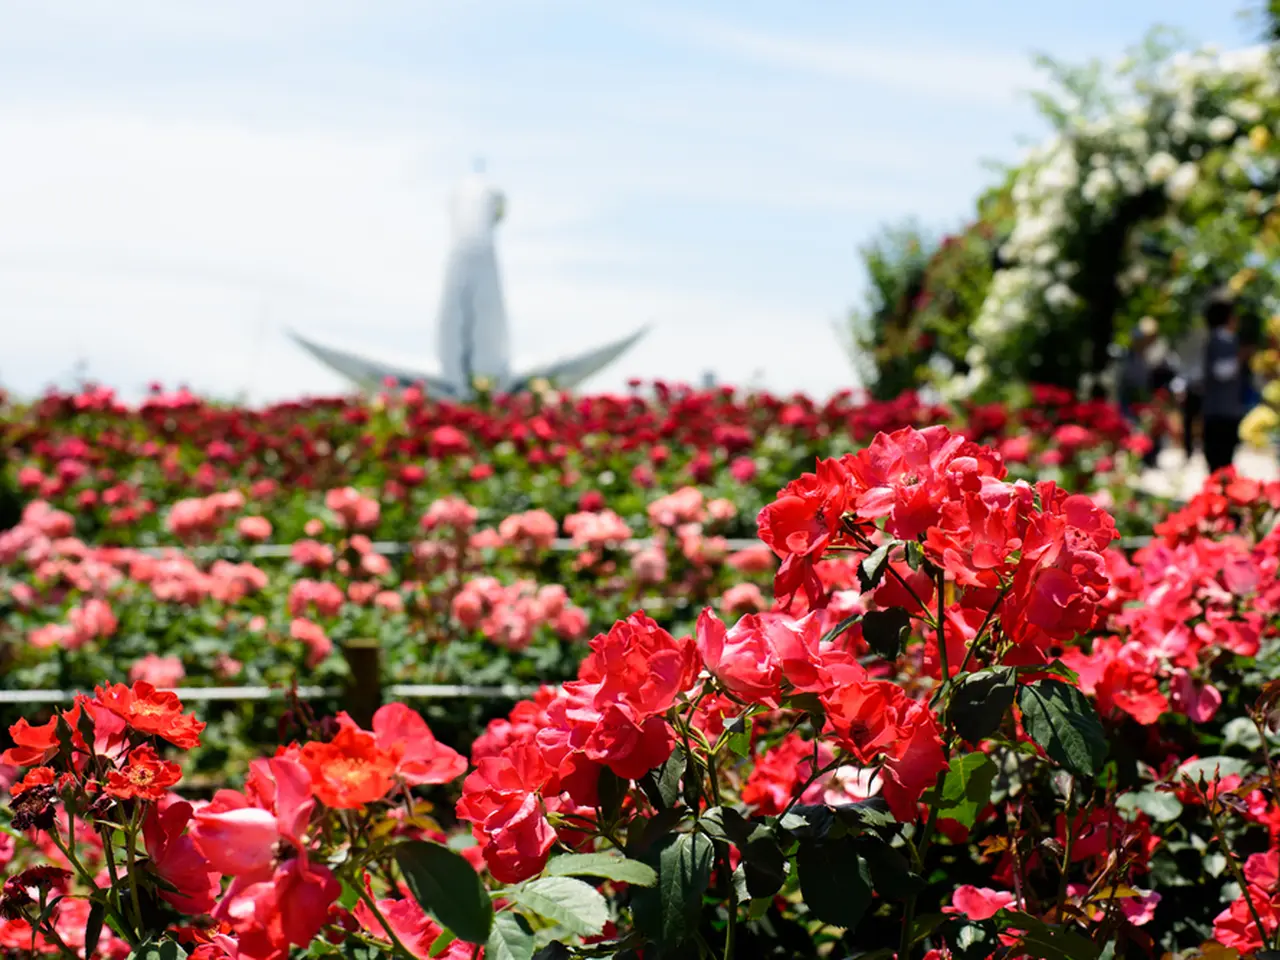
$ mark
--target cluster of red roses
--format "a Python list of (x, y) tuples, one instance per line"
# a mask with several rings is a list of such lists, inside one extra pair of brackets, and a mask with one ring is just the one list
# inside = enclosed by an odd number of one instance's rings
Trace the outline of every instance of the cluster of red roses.
[[(472, 764), (455, 811), (479, 843), (465, 855), (503, 885), (537, 884), (556, 847), (642, 849), (643, 827), (666, 814), (678, 878), (660, 874), (661, 898), (726, 898), (707, 910), (728, 929), (796, 882), (806, 904), (800, 916), (853, 928), (859, 919), (813, 896), (813, 863), (877, 876), (874, 895), (901, 902), (906, 957), (916, 893), (898, 895), (878, 875), (885, 855), (913, 873), (902, 889), (926, 886), (935, 830), (949, 845), (967, 842), (987, 881), (1004, 889), (958, 883), (941, 915), (965, 920), (965, 937), (999, 917), (989, 949), (1027, 950), (1028, 937), (1063, 937), (1094, 923), (1127, 935), (1147, 926), (1161, 900), (1150, 864), (1185, 808), (1200, 805), (1226, 849), (1221, 817), (1233, 810), (1249, 830), (1264, 826), (1271, 849), (1243, 864), (1239, 893), (1215, 919), (1215, 938), (1223, 945), (1251, 951), (1275, 938), (1280, 916), (1275, 775), (1208, 774), (1199, 784), (1157, 721), (1178, 712), (1177, 724), (1207, 724), (1220, 712), (1226, 661), (1253, 658), (1273, 635), (1280, 614), (1280, 532), (1265, 532), (1271, 489), (1223, 475), (1130, 561), (1113, 548), (1113, 520), (1094, 500), (1047, 483), (1010, 480), (1001, 454), (938, 426), (885, 434), (787, 485), (758, 517), (761, 538), (779, 559), (776, 608), (727, 622), (708, 609), (688, 637), (636, 612), (592, 640), (574, 681), (542, 688), (472, 745)], [(202, 728), (174, 696), (141, 683), (103, 687), (39, 727), (19, 722), (1, 762), (28, 769), (13, 786), (13, 827), (27, 832), (52, 866), (34, 866), (14, 873), (0, 896), (0, 947), (123, 955), (163, 910), (209, 918), (184, 934), (201, 960), (277, 960), (321, 936), (361, 935), (423, 958), (474, 956), (472, 947), (440, 940), (441, 927), (403, 893), (391, 870), (369, 882), (381, 838), (423, 835), (410, 787), (449, 783), (468, 771), (464, 758), (436, 741), (420, 715), (397, 703), (376, 712), (369, 731), (346, 716), (254, 764), (241, 791), (226, 790), (203, 805), (176, 799), (181, 768), (161, 755), (198, 744)], [(1084, 693), (1113, 730), (1129, 723), (1150, 734), (1131, 766), (1100, 788), (1106, 732)], [(713, 509), (695, 490), (655, 501), (653, 522), (667, 527), (702, 521)], [(342, 591), (300, 580), (289, 598), (295, 612), (331, 616), (343, 602)], [(428, 510), (430, 529), (451, 531), (460, 550), (477, 518), (463, 500)], [(593, 936), (607, 917), (640, 928), (644, 907), (628, 892), (605, 914), (602, 893), (588, 890)], [(555, 522), (519, 515), (503, 535), (504, 544), (544, 543)], [(361, 495), (342, 490), (330, 505), (346, 527), (368, 526), (371, 510)], [(962, 692), (988, 725), (973, 733), (959, 706)], [(938, 934), (931, 960), (948, 960), (961, 940)], [(1046, 755), (1072, 776), (1050, 780), (1036, 757)], [(1012, 764), (1019, 794), (991, 783)], [(884, 839), (909, 833), (910, 862)], [(88, 937), (93, 911), (108, 917), (108, 930)], [(499, 904), (520, 903), (523, 886), (502, 890)]]
[(951, 629), (942, 661), (961, 665), (979, 628), (994, 615), (1002, 627), (997, 661), (1013, 664), (1043, 663), (1052, 649), (1089, 630), (1110, 586), (1104, 553), (1116, 536), (1114, 520), (1088, 496), (1068, 494), (1050, 482), (1009, 482), (999, 454), (940, 427), (881, 434), (864, 450), (837, 460), (820, 460), (816, 472), (792, 481), (760, 515), (760, 537), (782, 559), (774, 589), (781, 604), (802, 592), (812, 606), (826, 603), (828, 591), (816, 567), (827, 553), (879, 550), (893, 580), (870, 598), (876, 607), (900, 606), (919, 618), (933, 598), (934, 583), (907, 551), (917, 549), (951, 584), (954, 599), (945, 605), (943, 620)]
[[(708, 610), (700, 617), (695, 638), (674, 638), (640, 613), (594, 639), (577, 681), (547, 690), (493, 726), (472, 751), (478, 770), (466, 780), (458, 814), (472, 823), (494, 876), (513, 883), (539, 872), (555, 840), (551, 817), (571, 836), (593, 818), (601, 766), (624, 780), (635, 780), (667, 760), (682, 730), (715, 737), (727, 711), (783, 708), (791, 697), (813, 695), (821, 706), (831, 748), (873, 778), (899, 820), (915, 820), (920, 797), (945, 767), (941, 727), (935, 712), (896, 683), (875, 677), (860, 660), (859, 629), (830, 631), (830, 616), (817, 609), (798, 619), (781, 614), (747, 615), (729, 629)], [(1051, 484), (1008, 483), (1000, 456), (940, 427), (883, 434), (859, 454), (818, 463), (817, 471), (790, 483), (760, 515), (761, 538), (782, 558), (775, 589), (784, 600), (802, 591), (811, 607), (825, 606), (829, 595), (815, 568), (830, 553), (849, 550), (890, 576), (867, 595), (872, 611), (900, 606), (944, 640), (952, 671), (971, 661), (976, 640), (991, 642), (980, 661), (1019, 664), (1047, 663), (1054, 647), (1089, 629), (1110, 587), (1103, 553), (1116, 535), (1112, 519), (1086, 497), (1068, 495)], [(952, 600), (941, 601), (941, 626), (927, 606), (949, 584)], [(910, 553), (917, 548), (939, 574), (935, 581)], [(719, 697), (720, 710), (707, 711), (707, 696)]]
[[(283, 958), (292, 946), (307, 946), (326, 927), (347, 925), (384, 939), (392, 933), (426, 953), (441, 931), (411, 899), (365, 897), (352, 914), (337, 906), (342, 884), (320, 855), (330, 829), (321, 825), (329, 811), (358, 811), (416, 785), (448, 783), (465, 773), (466, 759), (435, 740), (421, 716), (400, 703), (380, 708), (369, 732), (341, 713), (331, 739), (281, 747), (274, 757), (253, 761), (243, 791), (219, 790), (210, 802), (192, 804), (174, 794), (182, 769), (156, 752), (162, 742), (185, 751), (198, 745), (204, 724), (186, 712), (176, 695), (142, 682), (102, 687), (38, 727), (21, 720), (9, 730), (15, 744), (0, 760), (28, 771), (11, 789), (12, 823), (50, 863), (26, 867), (9, 876), (0, 895), (0, 944), (51, 953), (75, 944), (86, 955), (124, 956), (154, 927), (161, 902), (176, 915), (209, 919), (186, 934), (202, 960)], [(0, 850), (6, 865), (16, 856), (12, 844)], [(97, 928), (86, 945), (86, 930), (95, 911)]]
[[(838, 435), (864, 442), (880, 431), (950, 421), (973, 437), (998, 444), (1006, 459), (1059, 466), (1113, 462), (1129, 430), (1113, 405), (1079, 401), (1067, 391), (1036, 388), (1034, 405), (1018, 410), (999, 405), (941, 407), (910, 393), (890, 401), (868, 401), (845, 390), (826, 401), (660, 383), (634, 394), (544, 398), (527, 394), (495, 404), (468, 405), (431, 401), (415, 388), (386, 394), (371, 404), (357, 398), (324, 398), (254, 410), (212, 404), (183, 391), (157, 394), (135, 408), (120, 402), (109, 390), (89, 389), (80, 394), (52, 393), (29, 407), (8, 406), (0, 427), (0, 445), (20, 454), (19, 481), (23, 492), (95, 515), (119, 537), (140, 526), (157, 529), (157, 510), (177, 492), (204, 497), (238, 490), (261, 502), (295, 496), (297, 491), (355, 486), (377, 490), (387, 503), (402, 501), (433, 485), (445, 490), (483, 484), (496, 473), (525, 468), (558, 470), (567, 503), (580, 497), (584, 480), (610, 469), (640, 488), (709, 483), (727, 473), (746, 486), (758, 475), (752, 452), (767, 438), (797, 452)], [(175, 534), (207, 533), (218, 511), (193, 499), (173, 517)], [(345, 503), (354, 528), (379, 519), (366, 503)], [(257, 518), (243, 529), (245, 536), (260, 538), (266, 530)], [(791, 459), (773, 447), (769, 458), (786, 469)], [(1032, 448), (1028, 437), (1049, 438)], [(761, 493), (774, 481), (764, 477)]]

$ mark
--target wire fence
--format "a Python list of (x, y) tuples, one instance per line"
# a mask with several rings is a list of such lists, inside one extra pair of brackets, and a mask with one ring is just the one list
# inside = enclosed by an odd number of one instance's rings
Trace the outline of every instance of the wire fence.
[[(402, 700), (436, 700), (455, 699), (514, 700), (533, 695), (537, 686), (504, 685), (486, 686), (455, 684), (381, 684), (371, 676), (364, 681), (377, 690), (368, 691), (379, 699)], [(259, 686), (173, 688), (183, 702), (270, 701), (295, 697), (302, 700), (316, 700), (350, 695), (350, 689), (310, 686), (291, 688)], [(150, 555), (160, 555), (175, 550), (197, 557), (238, 555), (252, 558), (287, 559), (292, 553), (292, 544), (257, 544), (237, 549), (233, 546), (155, 547), (133, 548)], [(0, 705), (48, 705), (71, 702), (77, 695), (91, 691), (46, 689), (40, 690), (0, 690)], [(375, 553), (391, 556), (411, 552), (413, 544), (405, 542), (381, 541), (372, 544)], [(1119, 545), (1124, 550), (1137, 549), (1151, 542), (1151, 535), (1120, 538)], [(735, 538), (726, 542), (727, 550), (736, 551), (762, 545), (759, 539)], [(564, 551), (581, 549), (581, 545), (568, 538), (559, 538), (551, 544), (553, 550)], [(655, 542), (650, 538), (625, 540), (618, 544), (624, 548), (641, 548)], [(645, 601), (647, 607), (662, 606), (662, 599)]]
[[(128, 548), (152, 556), (160, 556), (174, 550), (196, 558), (238, 555), (254, 559), (287, 559), (292, 555), (293, 544), (257, 544), (241, 547), (233, 545), (185, 547), (181, 545)], [(396, 556), (412, 552), (414, 544), (410, 542), (388, 541), (372, 542), (372, 552), (387, 556)], [(724, 541), (727, 551), (734, 552), (764, 545), (758, 538), (729, 538)], [(558, 553), (586, 549), (585, 545), (568, 538), (556, 538), (548, 548)], [(614, 546), (624, 550), (636, 550), (651, 546), (656, 542), (653, 538), (633, 538), (617, 542)], [(1122, 549), (1138, 549), (1152, 541), (1151, 535), (1120, 538), (1119, 545)]]
[[(301, 700), (315, 700), (347, 696), (348, 690), (336, 687), (304, 686), (293, 688), (259, 686), (171, 688), (182, 701), (194, 703), (228, 701), (273, 701), (296, 697)], [(538, 690), (536, 686), (513, 685), (479, 686), (440, 684), (391, 684), (381, 688), (381, 692), (388, 700), (434, 700), (455, 699), (516, 700), (533, 695)], [(93, 692), (78, 690), (0, 690), (0, 705), (47, 705), (71, 702), (76, 696)]]
[[(176, 550), (194, 557), (215, 557), (235, 553), (252, 558), (277, 559), (287, 559), (292, 555), (293, 544), (261, 544), (242, 546), (229, 544), (186, 547), (179, 545), (130, 548), (149, 555), (157, 556)], [(374, 553), (389, 556), (395, 556), (412, 552), (414, 544), (410, 542), (388, 541), (374, 541), (371, 548)], [(579, 551), (588, 547), (569, 538), (556, 538), (548, 548), (557, 552)], [(611, 544), (623, 550), (641, 549), (656, 542), (653, 538), (632, 538)], [(761, 545), (761, 541), (753, 538), (731, 538), (726, 541), (727, 550), (735, 551)]]

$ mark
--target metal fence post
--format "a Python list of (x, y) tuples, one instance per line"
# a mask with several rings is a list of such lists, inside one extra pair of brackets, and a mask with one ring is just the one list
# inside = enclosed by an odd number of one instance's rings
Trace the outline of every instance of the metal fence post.
[(342, 647), (350, 671), (345, 694), (346, 708), (354, 720), (361, 726), (367, 729), (371, 728), (373, 715), (382, 703), (382, 694), (380, 662), (380, 644), (378, 640), (370, 638), (348, 640)]

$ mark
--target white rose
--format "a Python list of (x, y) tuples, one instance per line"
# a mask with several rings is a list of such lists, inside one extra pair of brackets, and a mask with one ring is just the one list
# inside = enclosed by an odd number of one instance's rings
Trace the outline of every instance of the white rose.
[(1167, 195), (1176, 203), (1181, 203), (1187, 198), (1198, 182), (1199, 174), (1198, 166), (1192, 162), (1186, 162), (1179, 165), (1175, 171), (1170, 175), (1165, 185)]
[(1116, 186), (1116, 178), (1110, 169), (1104, 167), (1092, 170), (1086, 179), (1082, 188), (1082, 195), (1087, 203), (1095, 203), (1101, 198), (1114, 193)]
[(1206, 132), (1211, 139), (1221, 142), (1231, 139), (1236, 133), (1238, 126), (1234, 120), (1227, 116), (1217, 116), (1207, 125)]
[(1177, 168), (1178, 164), (1174, 157), (1162, 150), (1153, 154), (1147, 161), (1144, 167), (1144, 171), (1149, 182), (1154, 185), (1162, 185)]
[(1258, 103), (1238, 98), (1227, 105), (1227, 112), (1241, 122), (1247, 124), (1256, 124), (1263, 117), (1263, 109)]
[(1075, 295), (1064, 283), (1054, 283), (1046, 289), (1044, 295), (1046, 304), (1055, 309), (1071, 305), (1076, 299)]
[(1036, 248), (1031, 258), (1032, 262), (1037, 265), (1042, 266), (1048, 265), (1056, 260), (1059, 254), (1059, 249), (1057, 245), (1052, 243), (1046, 243)]
[(1142, 176), (1136, 167), (1126, 162), (1122, 162), (1115, 167), (1115, 175), (1120, 184), (1129, 195), (1140, 193), (1144, 185)]

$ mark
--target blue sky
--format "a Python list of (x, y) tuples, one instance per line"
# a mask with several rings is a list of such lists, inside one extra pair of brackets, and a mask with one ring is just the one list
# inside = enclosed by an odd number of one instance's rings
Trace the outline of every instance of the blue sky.
[(335, 390), (341, 383), (285, 339), (283, 327), (405, 358), (428, 358), (445, 251), (447, 191), (479, 156), (509, 198), (498, 244), (517, 359), (542, 360), (652, 324), (649, 337), (591, 385), (610, 390), (633, 376), (695, 379), (708, 368), (727, 381), (822, 393), (848, 384), (852, 373), (830, 330), (863, 289), (856, 248), (881, 224), (911, 215), (938, 229), (959, 223), (990, 176), (983, 159), (1016, 160), (1025, 141), (1043, 132), (1022, 92), (1036, 82), (1029, 54), (1041, 50), (1066, 59), (1118, 55), (1156, 22), (1178, 26), (1194, 39), (1230, 47), (1254, 40), (1231, 0), (1086, 0), (1068, 5), (976, 0), (901, 0), (895, 3), (703, 2), (312, 0), (64, 0), (0, 0), (0, 384), (27, 394), (66, 376), (80, 357), (93, 376), (133, 395), (150, 379), (261, 399)]

